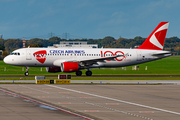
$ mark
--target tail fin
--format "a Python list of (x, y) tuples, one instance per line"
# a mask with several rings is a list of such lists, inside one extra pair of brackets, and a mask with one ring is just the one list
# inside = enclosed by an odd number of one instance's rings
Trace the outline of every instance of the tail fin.
[(140, 47), (136, 48), (137, 49), (141, 49), (156, 50), (163, 50), (164, 43), (168, 27), (169, 23), (170, 22), (163, 22), (159, 23), (159, 24), (149, 36)]

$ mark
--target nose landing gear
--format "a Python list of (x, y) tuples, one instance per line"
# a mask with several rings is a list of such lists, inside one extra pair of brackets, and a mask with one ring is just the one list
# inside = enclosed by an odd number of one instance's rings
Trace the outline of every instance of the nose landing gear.
[(26, 73), (25, 71), (24, 75), (27, 76), (30, 74), (28, 73), (29, 67), (26, 67)]

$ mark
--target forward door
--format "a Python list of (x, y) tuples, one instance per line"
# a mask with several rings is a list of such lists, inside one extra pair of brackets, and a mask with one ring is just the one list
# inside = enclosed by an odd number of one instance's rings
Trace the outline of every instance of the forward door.
[(32, 55), (31, 50), (26, 50), (26, 60), (32, 60)]

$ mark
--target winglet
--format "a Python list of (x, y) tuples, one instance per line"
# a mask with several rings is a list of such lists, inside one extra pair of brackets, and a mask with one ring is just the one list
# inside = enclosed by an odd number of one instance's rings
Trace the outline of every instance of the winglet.
[(159, 23), (159, 24), (149, 36), (140, 47), (136, 48), (137, 49), (141, 49), (156, 50), (163, 50), (164, 43), (168, 27), (169, 23), (170, 22), (163, 22)]

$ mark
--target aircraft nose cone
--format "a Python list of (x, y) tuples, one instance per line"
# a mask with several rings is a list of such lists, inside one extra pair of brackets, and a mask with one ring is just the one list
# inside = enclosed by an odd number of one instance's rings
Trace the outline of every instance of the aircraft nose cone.
[(6, 64), (13, 65), (19, 65), (21, 62), (21, 60), (15, 56), (7, 55), (9, 56), (6, 56), (3, 60)]
[(6, 64), (9, 64), (9, 60), (7, 55), (3, 60)]

